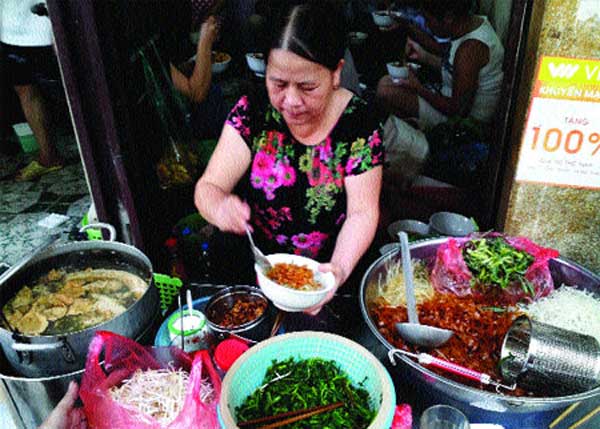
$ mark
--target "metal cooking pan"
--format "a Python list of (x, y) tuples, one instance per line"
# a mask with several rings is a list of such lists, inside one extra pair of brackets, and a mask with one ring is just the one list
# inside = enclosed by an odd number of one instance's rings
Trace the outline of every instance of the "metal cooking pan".
[(92, 268), (116, 269), (129, 272), (142, 278), (149, 286), (144, 295), (123, 313), (116, 317), (98, 325), (76, 332), (60, 335), (49, 335), (31, 336), (15, 333), (0, 327), (0, 346), (7, 362), (15, 373), (27, 377), (45, 377), (73, 372), (83, 368), (89, 344), (96, 330), (108, 330), (130, 338), (137, 338), (159, 313), (159, 295), (152, 282), (153, 270), (149, 259), (140, 251), (134, 247), (116, 242), (90, 241), (88, 242), (74, 242), (52, 247), (34, 257), (4, 280), (0, 285), (0, 308), (15, 295), (22, 286), (29, 285), (52, 269), (63, 269), (69, 272)]
[[(429, 370), (407, 357), (402, 356), (394, 374), (398, 385), (405, 384), (412, 385), (422, 401), (429, 404), (444, 403), (460, 408), (467, 416), (471, 423), (498, 423), (508, 429), (546, 428), (550, 422), (559, 415), (562, 409), (579, 401), (600, 401), (600, 387), (587, 392), (574, 395), (544, 398), (514, 397), (488, 392), (448, 379)], [(384, 276), (386, 272), (385, 262), (398, 259), (397, 251), (390, 251), (376, 260), (368, 269), (362, 279), (360, 291), (360, 304), (363, 317), (372, 333), (388, 351), (394, 348), (379, 331), (369, 311), (370, 303), (376, 295), (377, 280), (380, 274)], [(575, 285), (579, 288), (600, 293), (600, 277), (588, 270), (572, 262), (559, 258), (550, 260), (550, 269), (556, 287), (562, 284)], [(434, 260), (438, 246), (448, 240), (446, 238), (416, 242), (411, 245), (411, 254), (414, 259)]]

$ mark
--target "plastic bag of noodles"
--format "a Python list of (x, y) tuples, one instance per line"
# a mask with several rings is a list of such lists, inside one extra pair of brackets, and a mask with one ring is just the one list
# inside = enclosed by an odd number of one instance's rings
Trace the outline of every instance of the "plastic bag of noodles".
[(189, 428), (212, 429), (220, 428), (216, 409), (220, 395), (221, 382), (207, 351), (201, 350), (192, 356), (175, 347), (145, 347), (128, 338), (106, 331), (98, 331), (90, 344), (80, 392), (89, 426), (98, 429), (185, 429)]
[(558, 256), (558, 251), (540, 246), (525, 237), (512, 237), (497, 233), (487, 233), (485, 234), (475, 234), (465, 238), (450, 238), (438, 247), (431, 279), (434, 287), (437, 291), (463, 296), (471, 295), (491, 297), (507, 304), (513, 304), (520, 301), (531, 302), (549, 294), (555, 289), (548, 264), (549, 260)]

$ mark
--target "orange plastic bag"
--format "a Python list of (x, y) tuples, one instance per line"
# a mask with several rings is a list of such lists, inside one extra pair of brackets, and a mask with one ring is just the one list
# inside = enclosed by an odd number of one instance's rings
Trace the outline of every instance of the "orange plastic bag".
[[(130, 339), (107, 331), (98, 331), (92, 341), (89, 347), (85, 371), (81, 384), (80, 393), (89, 427), (97, 429), (216, 429), (220, 428), (217, 415), (217, 405), (220, 397), (221, 381), (206, 350), (198, 351), (193, 357), (175, 347), (145, 347)], [(167, 427), (158, 422), (122, 406), (112, 399), (109, 390), (131, 376), (136, 370), (163, 369), (166, 368), (180, 368), (191, 373), (182, 411)], [(211, 402), (205, 403), (200, 400), (200, 387), (203, 379), (209, 379), (212, 384), (214, 392)]]

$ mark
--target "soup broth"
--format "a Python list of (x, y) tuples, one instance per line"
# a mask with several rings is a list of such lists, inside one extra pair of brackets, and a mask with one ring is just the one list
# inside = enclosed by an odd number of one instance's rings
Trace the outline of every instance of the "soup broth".
[(2, 311), (10, 326), (27, 335), (57, 335), (79, 331), (103, 323), (123, 313), (147, 292), (148, 284), (139, 277), (126, 271), (103, 269), (86, 269), (86, 270), (68, 273), (63, 270), (52, 270), (38, 279), (33, 286), (24, 285), (14, 297), (3, 306)]

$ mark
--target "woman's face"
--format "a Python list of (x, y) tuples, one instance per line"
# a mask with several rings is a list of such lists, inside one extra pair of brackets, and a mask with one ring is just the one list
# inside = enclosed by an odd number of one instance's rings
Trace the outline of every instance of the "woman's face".
[(322, 65), (312, 62), (286, 50), (275, 49), (270, 52), (266, 70), (266, 84), (270, 102), (282, 115), (289, 126), (298, 126), (318, 122), (327, 107), (335, 88), (339, 86), (341, 70), (343, 61), (334, 72)]

